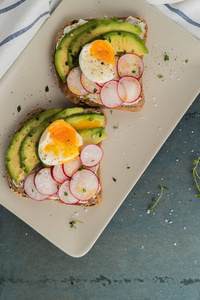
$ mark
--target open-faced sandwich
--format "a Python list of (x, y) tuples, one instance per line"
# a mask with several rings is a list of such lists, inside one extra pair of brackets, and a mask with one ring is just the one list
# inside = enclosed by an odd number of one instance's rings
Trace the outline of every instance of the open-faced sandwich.
[(107, 135), (105, 131), (106, 121), (106, 117), (101, 109), (90, 108), (74, 107), (75, 108), (45, 110), (41, 109), (37, 109), (28, 114), (26, 118), (21, 122), (11, 141), (6, 153), (6, 173), (9, 185), (13, 192), (21, 196), (30, 198), (34, 200), (40, 201), (48, 199), (56, 200), (66, 204), (89, 206), (94, 206), (100, 204), (102, 197), (102, 189), (100, 163), (103, 156), (102, 141)]
[(143, 63), (143, 55), (149, 53), (145, 44), (147, 36), (147, 22), (141, 18), (129, 17), (115, 18), (109, 19), (74, 20), (66, 22), (55, 39), (53, 51), (53, 62), (58, 82), (61, 89), (68, 99), (77, 104), (82, 105), (86, 104), (90, 106), (96, 107), (117, 109), (129, 111), (139, 111), (144, 105), (145, 100), (142, 81), (142, 76), (144, 68)]

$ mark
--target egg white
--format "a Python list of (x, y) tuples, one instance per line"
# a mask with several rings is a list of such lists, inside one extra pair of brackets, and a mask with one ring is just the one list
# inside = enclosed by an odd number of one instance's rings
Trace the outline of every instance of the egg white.
[[(40, 139), (38, 147), (38, 154), (40, 159), (45, 165), (49, 165), (49, 166), (61, 164), (65, 162), (69, 161), (76, 157), (79, 153), (78, 152), (74, 153), (68, 153), (70, 154), (66, 157), (63, 153), (62, 149), (59, 149), (59, 154), (58, 156), (53, 153), (54, 152), (49, 151), (45, 151), (45, 146), (48, 145), (53, 142), (53, 140), (50, 136), (50, 132), (46, 129), (43, 133)], [(77, 148), (83, 144), (83, 141), (81, 136), (76, 132), (76, 136), (78, 139), (78, 144)]]
[(81, 51), (79, 57), (79, 65), (82, 71), (87, 78), (94, 82), (101, 83), (103, 83), (113, 79), (114, 77), (114, 67), (113, 65), (98, 58), (93, 57), (90, 52), (90, 49), (92, 45), (92, 43), (84, 46)]

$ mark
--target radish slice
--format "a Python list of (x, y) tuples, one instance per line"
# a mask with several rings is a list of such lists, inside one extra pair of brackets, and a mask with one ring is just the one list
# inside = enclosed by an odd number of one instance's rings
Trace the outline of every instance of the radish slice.
[[(141, 94), (141, 85), (138, 79), (135, 78), (130, 76), (123, 76), (119, 81), (118, 90), (119, 96), (124, 102), (129, 103), (135, 102), (140, 96)], [(124, 95), (124, 93), (120, 87), (123, 86), (126, 92)]]
[(86, 167), (92, 167), (97, 165), (101, 160), (103, 156), (103, 151), (98, 145), (94, 144), (87, 144), (82, 150), (80, 156), (82, 164)]
[(66, 180), (66, 181), (62, 183), (59, 189), (58, 196), (61, 201), (67, 204), (75, 204), (79, 202), (79, 200), (72, 195), (69, 188), (69, 180)]
[(63, 163), (63, 166), (62, 164), (64, 174), (69, 177), (72, 177), (73, 174), (80, 169), (82, 164), (81, 163), (80, 156), (77, 156), (77, 157), (70, 161), (65, 163)]
[(80, 76), (81, 76), (81, 71), (79, 67), (75, 67), (69, 71), (66, 81), (66, 82), (70, 91), (74, 94), (79, 96), (88, 94), (88, 91), (84, 89), (83, 85), (82, 87)]
[(119, 80), (117, 88), (118, 95), (123, 102), (124, 102), (124, 99), (126, 99), (126, 91), (124, 87)]
[(140, 78), (142, 74), (144, 69), (144, 65), (142, 59), (137, 55), (133, 53), (129, 53), (122, 55), (119, 59), (117, 65), (117, 70), (120, 77), (127, 76), (131, 76), (138, 79), (139, 78)]
[(87, 92), (95, 94), (99, 94), (100, 93), (101, 87), (94, 82), (89, 79), (82, 73), (81, 74), (81, 83), (84, 89), (88, 91)]
[(118, 90), (117, 85), (118, 87), (118, 83), (116, 80), (112, 80), (106, 83), (105, 83), (101, 90), (100, 95), (101, 101), (105, 107), (106, 106), (108, 108), (114, 108), (118, 107), (123, 104), (123, 102), (120, 98), (118, 94)]
[(40, 169), (35, 175), (35, 176), (34, 180), (36, 188), (40, 194), (47, 195), (49, 196), (55, 194), (58, 190), (58, 183), (52, 178), (51, 173), (51, 168), (47, 167)]
[(44, 200), (48, 198), (48, 196), (43, 195), (40, 193), (38, 191), (35, 186), (34, 181), (34, 179), (36, 172), (29, 174), (25, 180), (24, 183), (24, 188), (25, 192), (28, 196), (29, 197), (34, 200), (39, 201), (40, 201)]
[(86, 169), (82, 169), (84, 170), (78, 171), (71, 177), (70, 184), (69, 183), (70, 190), (73, 196), (79, 200), (84, 201), (86, 201), (90, 199), (95, 195), (99, 188), (99, 181), (95, 173), (90, 170)]
[(68, 177), (64, 174), (62, 166), (62, 164), (57, 165), (53, 166), (51, 168), (51, 174), (53, 178), (53, 179), (59, 183), (63, 183), (64, 181), (68, 179)]

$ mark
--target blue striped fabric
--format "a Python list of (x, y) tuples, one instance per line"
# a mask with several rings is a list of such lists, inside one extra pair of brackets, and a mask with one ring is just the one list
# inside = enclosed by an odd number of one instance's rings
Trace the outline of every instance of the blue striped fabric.
[[(174, 8), (168, 4), (164, 4), (165, 6), (166, 7), (171, 11), (177, 14), (187, 22), (197, 27), (200, 27), (200, 23), (198, 23), (194, 21), (190, 18), (184, 13), (180, 10), (175, 8)], [(199, 9), (200, 11), (200, 6)]]
[(47, 11), (43, 13), (38, 17), (37, 18), (37, 19), (29, 25), (18, 31), (10, 35), (2, 41), (0, 43), (0, 47), (4, 45), (6, 43), (18, 37), (26, 32), (32, 28), (40, 19), (46, 15), (47, 15), (51, 12)]
[(4, 0), (0, 2), (0, 65), (0, 80), (2, 77), (14, 62), (37, 32), (61, 0)]
[(21, 0), (13, 4), (2, 9), (0, 9), (0, 14), (7, 12), (15, 8), (20, 5), (27, 0)]

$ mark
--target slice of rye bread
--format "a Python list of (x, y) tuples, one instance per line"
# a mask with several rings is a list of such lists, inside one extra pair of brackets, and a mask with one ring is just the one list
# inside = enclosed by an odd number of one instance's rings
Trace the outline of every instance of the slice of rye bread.
[[(100, 188), (98, 192), (94, 197), (87, 201), (78, 203), (72, 205), (88, 207), (95, 206), (96, 206), (100, 204), (102, 200), (102, 188), (101, 169), (101, 165), (100, 163), (96, 174), (98, 178), (100, 186)], [(23, 186), (24, 180), (16, 184), (13, 180), (5, 164), (5, 172), (8, 182), (10, 189), (17, 195), (22, 197), (29, 198), (25, 192)], [(30, 112), (20, 123), (16, 131), (14, 132), (19, 132), (26, 122), (37, 115), (44, 111), (45, 111), (45, 109), (39, 108)], [(97, 113), (102, 114), (105, 116), (104, 127), (105, 129), (107, 121), (107, 118), (103, 111), (99, 108), (85, 108), (83, 113)], [(58, 199), (57, 199), (50, 198), (45, 200), (52, 200), (57, 201), (62, 204), (66, 204), (65, 203)], [(40, 164), (38, 165), (37, 165), (33, 171), (35, 171), (39, 169), (42, 165)], [(101, 147), (102, 145), (102, 140), (98, 145)]]
[[(70, 101), (76, 104), (81, 105), (87, 105), (93, 107), (107, 108), (103, 105), (103, 104), (92, 101), (89, 96), (86, 98), (78, 96), (72, 93), (68, 88), (67, 84), (63, 82), (58, 73), (56, 69), (54, 59), (57, 46), (63, 37), (64, 29), (69, 26), (70, 26), (79, 22), (79, 20), (74, 20), (70, 21), (67, 21), (57, 35), (54, 41), (53, 48), (52, 57), (52, 61), (54, 68), (57, 81), (61, 90)], [(145, 103), (145, 97), (143, 88), (142, 75), (139, 80), (141, 84), (141, 95), (138, 101), (134, 104), (125, 105), (125, 104), (113, 109), (126, 111), (135, 112), (140, 111), (143, 107)], [(145, 44), (146, 42), (148, 31), (148, 27), (147, 23), (143, 18), (139, 17), (134, 17), (136, 20), (137, 18), (139, 23), (140, 21), (144, 23), (144, 34), (142, 39)], [(124, 21), (129, 17), (118, 17), (118, 20), (120, 20)], [(90, 21), (95, 19), (85, 19), (86, 21)], [(143, 56), (140, 57), (143, 59)]]

